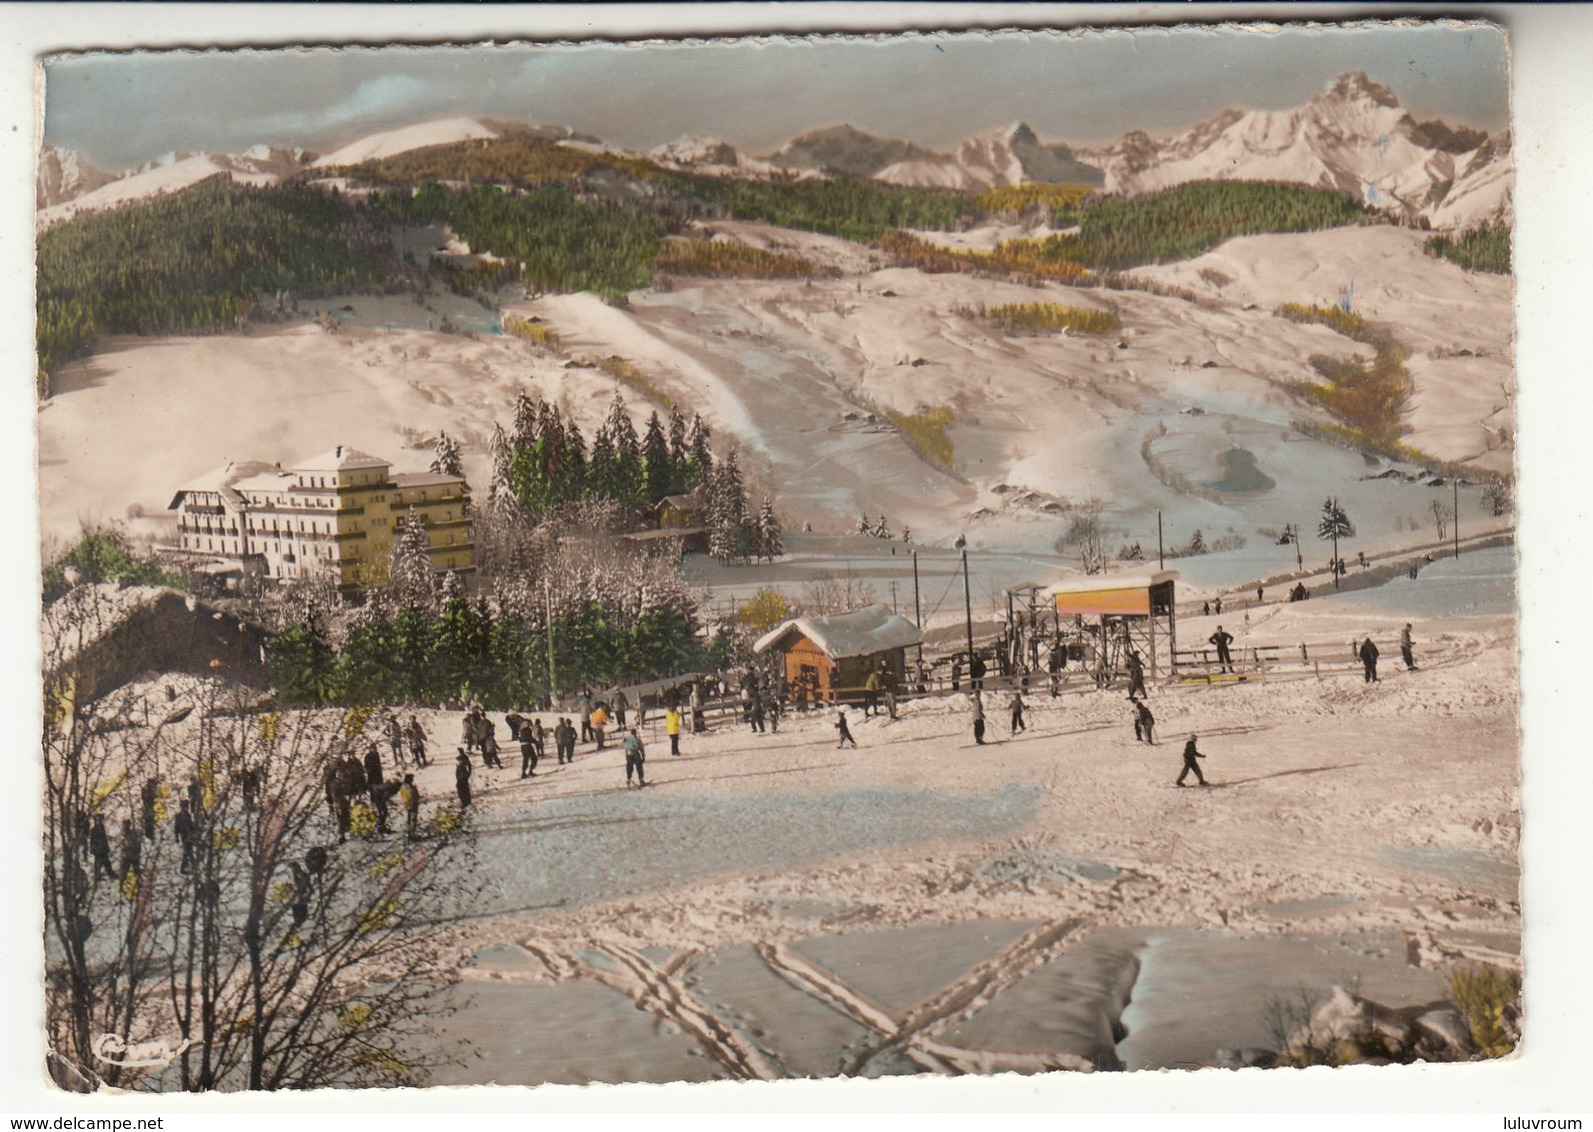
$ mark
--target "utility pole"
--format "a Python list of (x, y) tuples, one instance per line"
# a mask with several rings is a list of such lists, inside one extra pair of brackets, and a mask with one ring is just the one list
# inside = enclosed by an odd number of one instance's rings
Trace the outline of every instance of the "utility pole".
[(1457, 560), (1460, 554), (1459, 547), (1459, 521), (1458, 488), (1459, 479), (1457, 475), (1452, 477), (1454, 505), (1453, 524), (1454, 556)]
[(970, 665), (973, 659), (974, 649), (971, 616), (971, 592), (969, 580), (967, 553), (966, 548), (962, 552), (962, 571), (964, 576), (965, 590), (965, 622), (967, 646)]
[(898, 612), (897, 591), (897, 581), (892, 578), (890, 585), (892, 600), (892, 607), (893, 613)]
[(922, 641), (923, 631), (918, 562), (918, 553), (915, 549), (912, 553), (913, 567), (915, 613), (914, 622), (919, 634), (918, 653), (918, 660), (921, 667), (923, 656), (923, 646)]
[(1299, 524), (1292, 524), (1293, 528), (1293, 540), (1296, 547), (1297, 561), (1297, 569), (1303, 570), (1303, 553), (1301, 547), (1301, 536)]
[(1163, 541), (1163, 523), (1161, 510), (1158, 510), (1158, 547), (1159, 569), (1165, 570), (1165, 559)]

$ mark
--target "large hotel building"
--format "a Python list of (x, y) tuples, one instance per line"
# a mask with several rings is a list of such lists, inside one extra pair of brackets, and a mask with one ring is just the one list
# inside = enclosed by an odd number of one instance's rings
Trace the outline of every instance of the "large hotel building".
[(390, 462), (341, 445), (292, 469), (252, 462), (230, 464), (177, 491), (169, 507), (178, 517), (178, 552), (205, 564), (200, 568), (222, 576), (258, 575), (278, 580), (325, 574), (347, 593), (387, 582), (395, 526), (405, 512), (417, 512), (425, 522), (433, 565), (439, 571), (472, 569), (467, 483), (462, 477), (427, 473), (392, 473)]

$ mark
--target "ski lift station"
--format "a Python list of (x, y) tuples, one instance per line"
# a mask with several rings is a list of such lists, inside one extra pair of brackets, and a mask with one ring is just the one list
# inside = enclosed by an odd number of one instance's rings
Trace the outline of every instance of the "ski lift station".
[(1043, 593), (1054, 607), (1059, 626), (1070, 618), (1081, 627), (1093, 627), (1103, 648), (1100, 661), (1107, 671), (1119, 671), (1125, 666), (1127, 649), (1132, 645), (1146, 658), (1151, 676), (1158, 676), (1163, 649), (1170, 670), (1176, 672), (1176, 639), (1175, 584), (1179, 573), (1165, 570), (1147, 574), (1097, 575), (1074, 579), (1048, 587)]

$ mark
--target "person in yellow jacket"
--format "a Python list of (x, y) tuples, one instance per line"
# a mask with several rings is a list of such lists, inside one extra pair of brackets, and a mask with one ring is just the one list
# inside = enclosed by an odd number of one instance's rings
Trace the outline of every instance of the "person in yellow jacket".
[(595, 739), (597, 750), (605, 750), (605, 738), (604, 729), (608, 721), (608, 713), (604, 705), (600, 704), (593, 709), (589, 719), (591, 730)]
[(666, 710), (665, 717), (666, 732), (670, 740), (670, 756), (678, 757), (680, 753), (679, 748), (680, 725), (681, 721), (680, 711), (677, 707), (671, 706)]

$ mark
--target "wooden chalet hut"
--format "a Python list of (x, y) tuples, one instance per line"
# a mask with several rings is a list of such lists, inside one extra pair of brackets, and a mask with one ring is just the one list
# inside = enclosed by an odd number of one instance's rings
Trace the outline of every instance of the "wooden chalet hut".
[(861, 698), (867, 678), (883, 660), (899, 684), (905, 673), (905, 652), (921, 644), (921, 635), (911, 622), (880, 603), (857, 611), (829, 616), (799, 617), (782, 623), (757, 641), (754, 648), (759, 655), (774, 650), (783, 657), (786, 684), (793, 699), (801, 696), (804, 688), (808, 703), (832, 703)]

